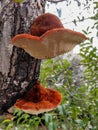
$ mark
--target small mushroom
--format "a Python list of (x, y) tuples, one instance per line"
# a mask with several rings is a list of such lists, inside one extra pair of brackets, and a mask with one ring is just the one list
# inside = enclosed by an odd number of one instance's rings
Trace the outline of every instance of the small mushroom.
[(32, 56), (38, 59), (43, 59), (52, 58), (56, 56), (60, 55), (73, 49), (74, 47), (82, 42), (88, 38), (83, 34), (79, 32), (73, 31), (69, 29), (64, 28), (61, 22), (58, 17), (52, 14), (48, 13), (47, 13), (38, 17), (31, 26), (30, 30), (30, 34), (19, 34), (14, 37), (11, 41), (12, 44), (18, 47), (22, 48), (28, 53)]
[(62, 96), (58, 91), (43, 87), (40, 83), (41, 82), (37, 82), (36, 85), (31, 88), (22, 98), (17, 100), (14, 106), (17, 108), (21, 109), (22, 110), (27, 113), (32, 114), (38, 114), (52, 110), (57, 107), (60, 103), (62, 98)]

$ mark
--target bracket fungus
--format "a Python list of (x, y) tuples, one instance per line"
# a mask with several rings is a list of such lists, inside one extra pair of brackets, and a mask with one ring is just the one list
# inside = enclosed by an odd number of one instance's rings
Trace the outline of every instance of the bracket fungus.
[(17, 108), (21, 109), (22, 110), (27, 113), (32, 114), (38, 114), (52, 110), (58, 106), (60, 104), (62, 97), (60, 93), (58, 91), (43, 87), (40, 83), (41, 82), (37, 82), (35, 85), (35, 86), (32, 87), (22, 98), (17, 100), (14, 106)]
[(73, 31), (69, 29), (64, 28), (61, 22), (58, 17), (54, 15), (49, 13), (46, 13), (42, 15), (35, 19), (34, 23), (31, 26), (30, 30), (30, 34), (19, 34), (14, 37), (11, 41), (12, 44), (18, 47), (23, 49), (33, 57), (37, 58), (38, 59), (43, 59), (52, 58), (69, 51), (73, 49), (74, 47), (82, 42), (88, 38), (83, 34), (79, 32)]
[[(87, 37), (83, 34), (79, 32), (73, 31), (69, 29), (64, 28), (61, 22), (58, 17), (54, 15), (49, 13), (46, 13), (37, 17), (31, 26), (30, 30), (30, 34), (19, 34), (14, 37), (11, 41), (11, 44), (23, 49), (33, 57), (37, 58), (38, 59), (43, 59), (52, 58), (62, 54), (69, 51), (74, 48), (74, 47), (87, 39)], [(36, 85), (31, 88), (23, 97), (23, 98), (17, 100), (15, 106), (24, 111), (31, 114), (38, 114), (44, 112), (49, 111), (53, 109), (58, 106), (61, 101), (62, 96), (61, 95), (60, 93), (55, 90), (52, 90), (47, 88), (41, 87), (43, 86), (39, 84), (41, 83), (36, 83)]]

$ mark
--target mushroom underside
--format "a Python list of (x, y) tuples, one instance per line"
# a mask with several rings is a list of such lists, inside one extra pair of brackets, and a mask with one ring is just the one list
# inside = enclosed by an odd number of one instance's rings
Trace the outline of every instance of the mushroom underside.
[(73, 49), (74, 47), (82, 42), (88, 38), (84, 35), (84, 34), (67, 29), (61, 28), (57, 29), (53, 29), (48, 31), (40, 37), (29, 35), (31, 34), (20, 34), (15, 36), (12, 41), (12, 44), (18, 47), (22, 48), (28, 53), (32, 56), (38, 59), (41, 59), (52, 58), (67, 52)]

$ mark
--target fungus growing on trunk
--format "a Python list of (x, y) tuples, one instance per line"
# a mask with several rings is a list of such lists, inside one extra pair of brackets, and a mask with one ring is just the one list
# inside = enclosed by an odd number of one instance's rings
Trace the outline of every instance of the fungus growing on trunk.
[(15, 107), (20, 109), (27, 113), (32, 114), (38, 114), (52, 110), (58, 106), (60, 104), (62, 97), (60, 93), (58, 91), (43, 87), (38, 81), (36, 84), (36, 85), (31, 88), (22, 98), (17, 100), (15, 104)]
[(30, 30), (30, 34), (19, 34), (14, 37), (11, 42), (14, 45), (18, 47), (22, 48), (28, 53), (32, 56), (38, 59), (43, 59), (52, 58), (69, 51), (73, 49), (74, 47), (82, 42), (88, 38), (83, 34), (79, 32), (74, 31), (67, 29), (65, 29), (60, 21), (55, 15), (48, 13), (47, 13), (38, 17), (31, 26)]
[[(38, 17), (31, 26), (30, 30), (30, 34), (19, 34), (14, 37), (11, 41), (12, 44), (23, 49), (33, 57), (37, 58), (38, 59), (43, 59), (52, 58), (59, 55), (71, 50), (72, 49), (77, 45), (87, 39), (87, 37), (83, 34), (79, 32), (74, 31), (67, 29), (64, 28), (61, 22), (55, 15), (48, 13), (47, 13)], [(15, 106), (24, 111), (31, 114), (37, 114), (54, 109), (61, 101), (61, 94), (58, 92), (57, 91), (42, 87), (39, 82), (36, 85), (32, 87), (30, 91), (21, 99), (18, 99), (16, 102)]]

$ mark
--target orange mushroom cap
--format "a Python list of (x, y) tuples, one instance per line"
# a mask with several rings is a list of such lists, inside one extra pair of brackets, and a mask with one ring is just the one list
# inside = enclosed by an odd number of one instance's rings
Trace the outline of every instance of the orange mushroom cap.
[(45, 112), (50, 111), (57, 107), (60, 103), (62, 98), (62, 96), (58, 91), (47, 88), (44, 88), (40, 83), (36, 83), (36, 85), (31, 88), (23, 97), (23, 98), (17, 100), (14, 106), (17, 108), (21, 109), (22, 110), (27, 113), (32, 114), (39, 114)]
[(21, 34), (17, 35), (12, 39), (11, 43), (16, 46), (22, 48), (28, 53), (32, 56), (38, 59), (41, 59), (52, 58), (56, 56), (60, 55), (73, 49), (74, 47), (87, 39), (87, 37), (83, 34), (79, 32), (73, 31), (69, 29), (65, 29), (60, 21), (56, 16), (52, 14), (47, 13), (45, 14), (40, 16), (36, 19), (32, 25), (30, 30), (31, 34)]

